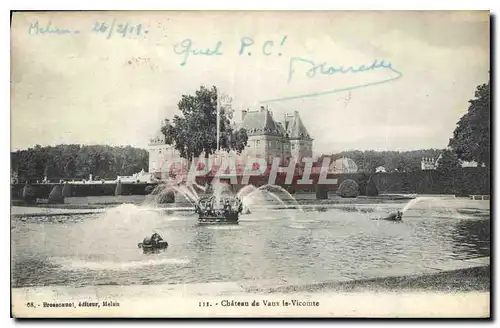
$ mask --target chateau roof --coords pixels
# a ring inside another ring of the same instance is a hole
[[[242,123],[241,127],[246,129],[248,135],[266,135],[283,136],[282,132],[280,128],[273,118],[270,112],[266,109],[262,109],[258,111],[248,111]]]
[[[310,140],[312,140],[299,115],[298,111],[295,111],[293,117],[292,121],[288,124],[288,128],[287,131],[289,139]]]
[[[238,123],[232,122],[231,125],[234,129],[242,128],[246,129],[247,135],[252,136],[266,135],[284,137],[294,140],[313,140],[304,125],[297,110],[293,115],[286,115],[284,122],[275,121],[272,114],[268,109],[261,107],[261,110],[247,111],[242,122]],[[149,145],[161,144],[165,144],[165,137],[159,129],[155,135],[149,141]]]
[[[287,133],[285,128],[281,122],[276,122],[276,125],[281,135],[285,136],[286,134]]]

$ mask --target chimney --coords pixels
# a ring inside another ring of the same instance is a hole
[[[248,112],[248,110],[242,110],[242,123],[244,121]]]

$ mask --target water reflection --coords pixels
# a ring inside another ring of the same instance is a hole
[[[396,266],[402,264],[423,266],[453,258],[465,258],[490,256],[490,221],[469,215],[465,218],[440,218],[439,211],[411,212],[403,223],[370,220],[374,213],[367,207],[362,210],[329,209],[321,212],[297,212],[294,218],[279,210],[266,210],[264,216],[253,214],[236,226],[195,226],[196,218],[137,210],[129,206],[97,216],[79,216],[61,223],[53,222],[46,218],[32,219],[27,222],[15,219],[15,228],[12,232],[13,283],[17,286],[46,285],[68,285],[170,283],[175,284],[225,281],[283,279],[300,279],[311,281],[327,279],[332,275]],[[165,251],[157,254],[143,254],[136,244],[153,230],[158,230],[170,245]]]
[[[196,228],[195,226],[196,232],[193,241],[193,246],[196,253],[204,253],[208,250],[209,250],[216,245],[215,244],[214,232],[206,229],[203,228],[205,227],[198,226]]]
[[[458,254],[462,254],[469,258],[490,256],[490,235],[491,221],[488,219],[471,219],[467,220],[462,220],[455,225],[455,230],[451,236],[453,241],[453,249]]]

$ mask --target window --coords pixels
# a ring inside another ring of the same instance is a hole
[[[292,150],[296,149],[295,148],[295,144],[292,144],[291,147]]]
[[[272,141],[269,140],[268,143],[268,148],[272,148]]]
[[[260,140],[256,140],[256,148],[260,148]]]

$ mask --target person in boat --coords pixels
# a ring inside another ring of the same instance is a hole
[[[151,237],[151,243],[153,244],[157,244],[161,241],[163,241],[163,238],[156,232],[155,231]]]
[[[203,204],[202,212],[204,216],[208,216],[210,211],[210,203],[208,202]]]
[[[402,219],[402,212],[400,212],[399,210],[395,213],[393,213],[389,215],[386,219],[388,220],[395,221],[401,221]]]
[[[202,210],[202,208],[198,202],[196,205],[195,203],[195,213],[200,214],[202,214],[204,210],[204,206]]]
[[[243,203],[238,197],[237,201],[238,201],[237,209],[238,213],[242,213],[243,211]]]
[[[231,208],[229,202],[229,201],[227,198],[224,203],[224,213],[226,216],[230,215]]]
[[[398,210],[396,213],[391,213],[389,216],[381,218],[373,219],[375,220],[379,220],[396,221],[402,221],[403,212],[402,214],[402,212]]]
[[[212,204],[210,201],[207,205],[207,211],[206,211],[208,216],[213,216],[213,211]]]

